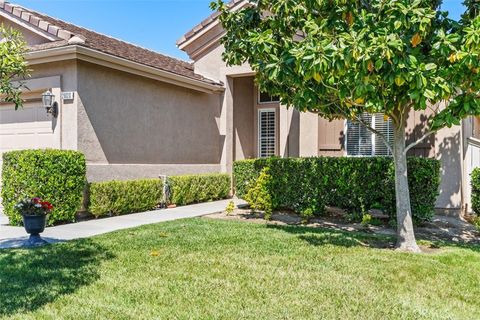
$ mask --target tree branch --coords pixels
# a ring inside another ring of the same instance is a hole
[[[407,146],[405,149],[404,154],[406,155],[408,151],[419,144],[433,134],[437,132],[437,130],[432,130],[423,135],[421,138]]]
[[[389,151],[393,154],[393,149],[389,142],[387,138],[384,134],[377,130],[372,127],[366,123],[360,118],[356,117],[356,120],[366,128],[373,133],[377,135],[382,139]]]

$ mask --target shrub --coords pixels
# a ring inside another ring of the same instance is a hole
[[[97,217],[109,215],[114,216],[146,211],[155,209],[160,204],[163,193],[163,182],[159,179],[146,179],[142,180],[120,181],[113,181],[94,183],[89,184],[89,210],[93,215]]]
[[[229,175],[225,174],[205,174],[201,175],[196,175],[174,176],[168,178],[171,190],[170,202],[177,205],[184,205],[223,199],[228,198],[231,190],[231,179]]]
[[[471,176],[471,194],[472,210],[477,214],[475,215],[480,216],[480,168],[476,168],[472,171]]]
[[[264,167],[261,172],[259,176],[252,188],[250,188],[245,197],[245,200],[248,202],[252,209],[264,211],[265,215],[265,219],[270,220],[273,211],[272,196],[271,198],[272,190],[271,191],[273,178],[269,173],[269,167]]]
[[[3,153],[2,188],[1,196],[5,214],[9,217],[11,225],[20,225],[22,221],[20,214],[14,208],[15,204],[26,198],[39,197],[49,202],[54,206],[54,210],[50,213],[48,221],[49,225],[61,222],[74,220],[77,210],[81,207],[82,197],[86,182],[86,165],[84,156],[81,152],[61,150],[24,150]]]
[[[480,216],[478,216],[474,218],[472,222],[473,222],[473,224],[477,230],[478,231],[480,232]]]
[[[345,209],[351,213],[360,210],[364,211],[379,206],[394,218],[395,209],[394,167],[392,158],[382,157],[356,158],[344,157],[337,158],[329,157],[312,158],[284,159],[276,158],[247,160],[235,162],[233,170],[236,194],[239,198],[244,198],[257,179],[263,167],[268,167],[272,180],[270,189],[273,209],[291,209],[299,213],[309,216],[323,213],[326,205]],[[433,217],[440,180],[440,164],[437,160],[421,158],[409,158],[408,163],[410,190],[413,214],[416,221],[426,221]]]
[[[232,215],[236,207],[234,201],[230,201],[227,206],[225,210],[227,214],[227,216],[228,216]]]

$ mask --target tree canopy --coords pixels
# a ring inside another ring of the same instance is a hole
[[[282,104],[304,111],[315,112],[327,119],[347,119],[359,122],[382,138],[394,157],[395,171],[398,249],[419,252],[413,229],[406,157],[408,150],[442,128],[460,124],[463,118],[480,114],[480,19],[477,15],[480,9],[479,0],[466,0],[467,9],[460,21],[454,21],[441,8],[442,0],[254,0],[237,10],[219,0],[212,4],[212,9],[220,11],[220,20],[226,32],[222,39],[225,50],[223,57],[229,66],[248,63],[256,74],[257,83],[262,90],[280,97]],[[430,115],[426,134],[406,147],[406,121],[412,109]],[[393,127],[393,141],[361,119],[364,113],[381,113],[392,120]]]
[[[25,42],[22,35],[19,31],[13,29],[0,26],[0,102],[14,103],[16,109],[22,105],[21,90],[24,86],[22,82],[28,75],[28,68],[24,56],[27,50]]]
[[[226,49],[223,57],[231,66],[247,62],[257,74],[259,85],[270,92],[281,97],[282,103],[306,111],[313,111],[328,119],[338,118],[357,119],[361,113],[383,113],[396,121],[409,109],[424,110],[431,108],[435,115],[430,121],[430,128],[434,131],[446,126],[458,125],[463,117],[480,114],[480,104],[478,93],[480,86],[480,21],[476,16],[478,1],[472,1],[461,22],[450,19],[447,12],[441,11],[441,1],[419,0],[252,0],[253,6],[232,13],[221,0],[212,6],[223,12],[220,19],[228,34],[222,39]],[[448,108],[440,109],[440,102],[448,102]]]

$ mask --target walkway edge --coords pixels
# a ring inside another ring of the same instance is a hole
[[[47,228],[41,236],[51,243],[90,237],[115,231],[180,219],[198,217],[224,211],[229,202],[233,200],[236,205],[241,205],[245,203],[243,200],[235,199],[228,199],[219,201],[197,204],[174,208],[126,215],[102,219],[92,220]],[[23,227],[0,226],[0,249],[21,247],[23,241],[27,239],[27,235]]]

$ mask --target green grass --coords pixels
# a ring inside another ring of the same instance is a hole
[[[166,223],[113,233],[89,239],[53,245],[33,250],[0,250],[0,318],[29,319],[310,319],[330,318],[351,319],[472,319],[479,316],[480,304],[480,246],[443,246],[439,253],[417,255],[372,248],[367,246],[393,240],[354,233],[346,233],[297,227],[283,227],[202,219],[192,219]]]

